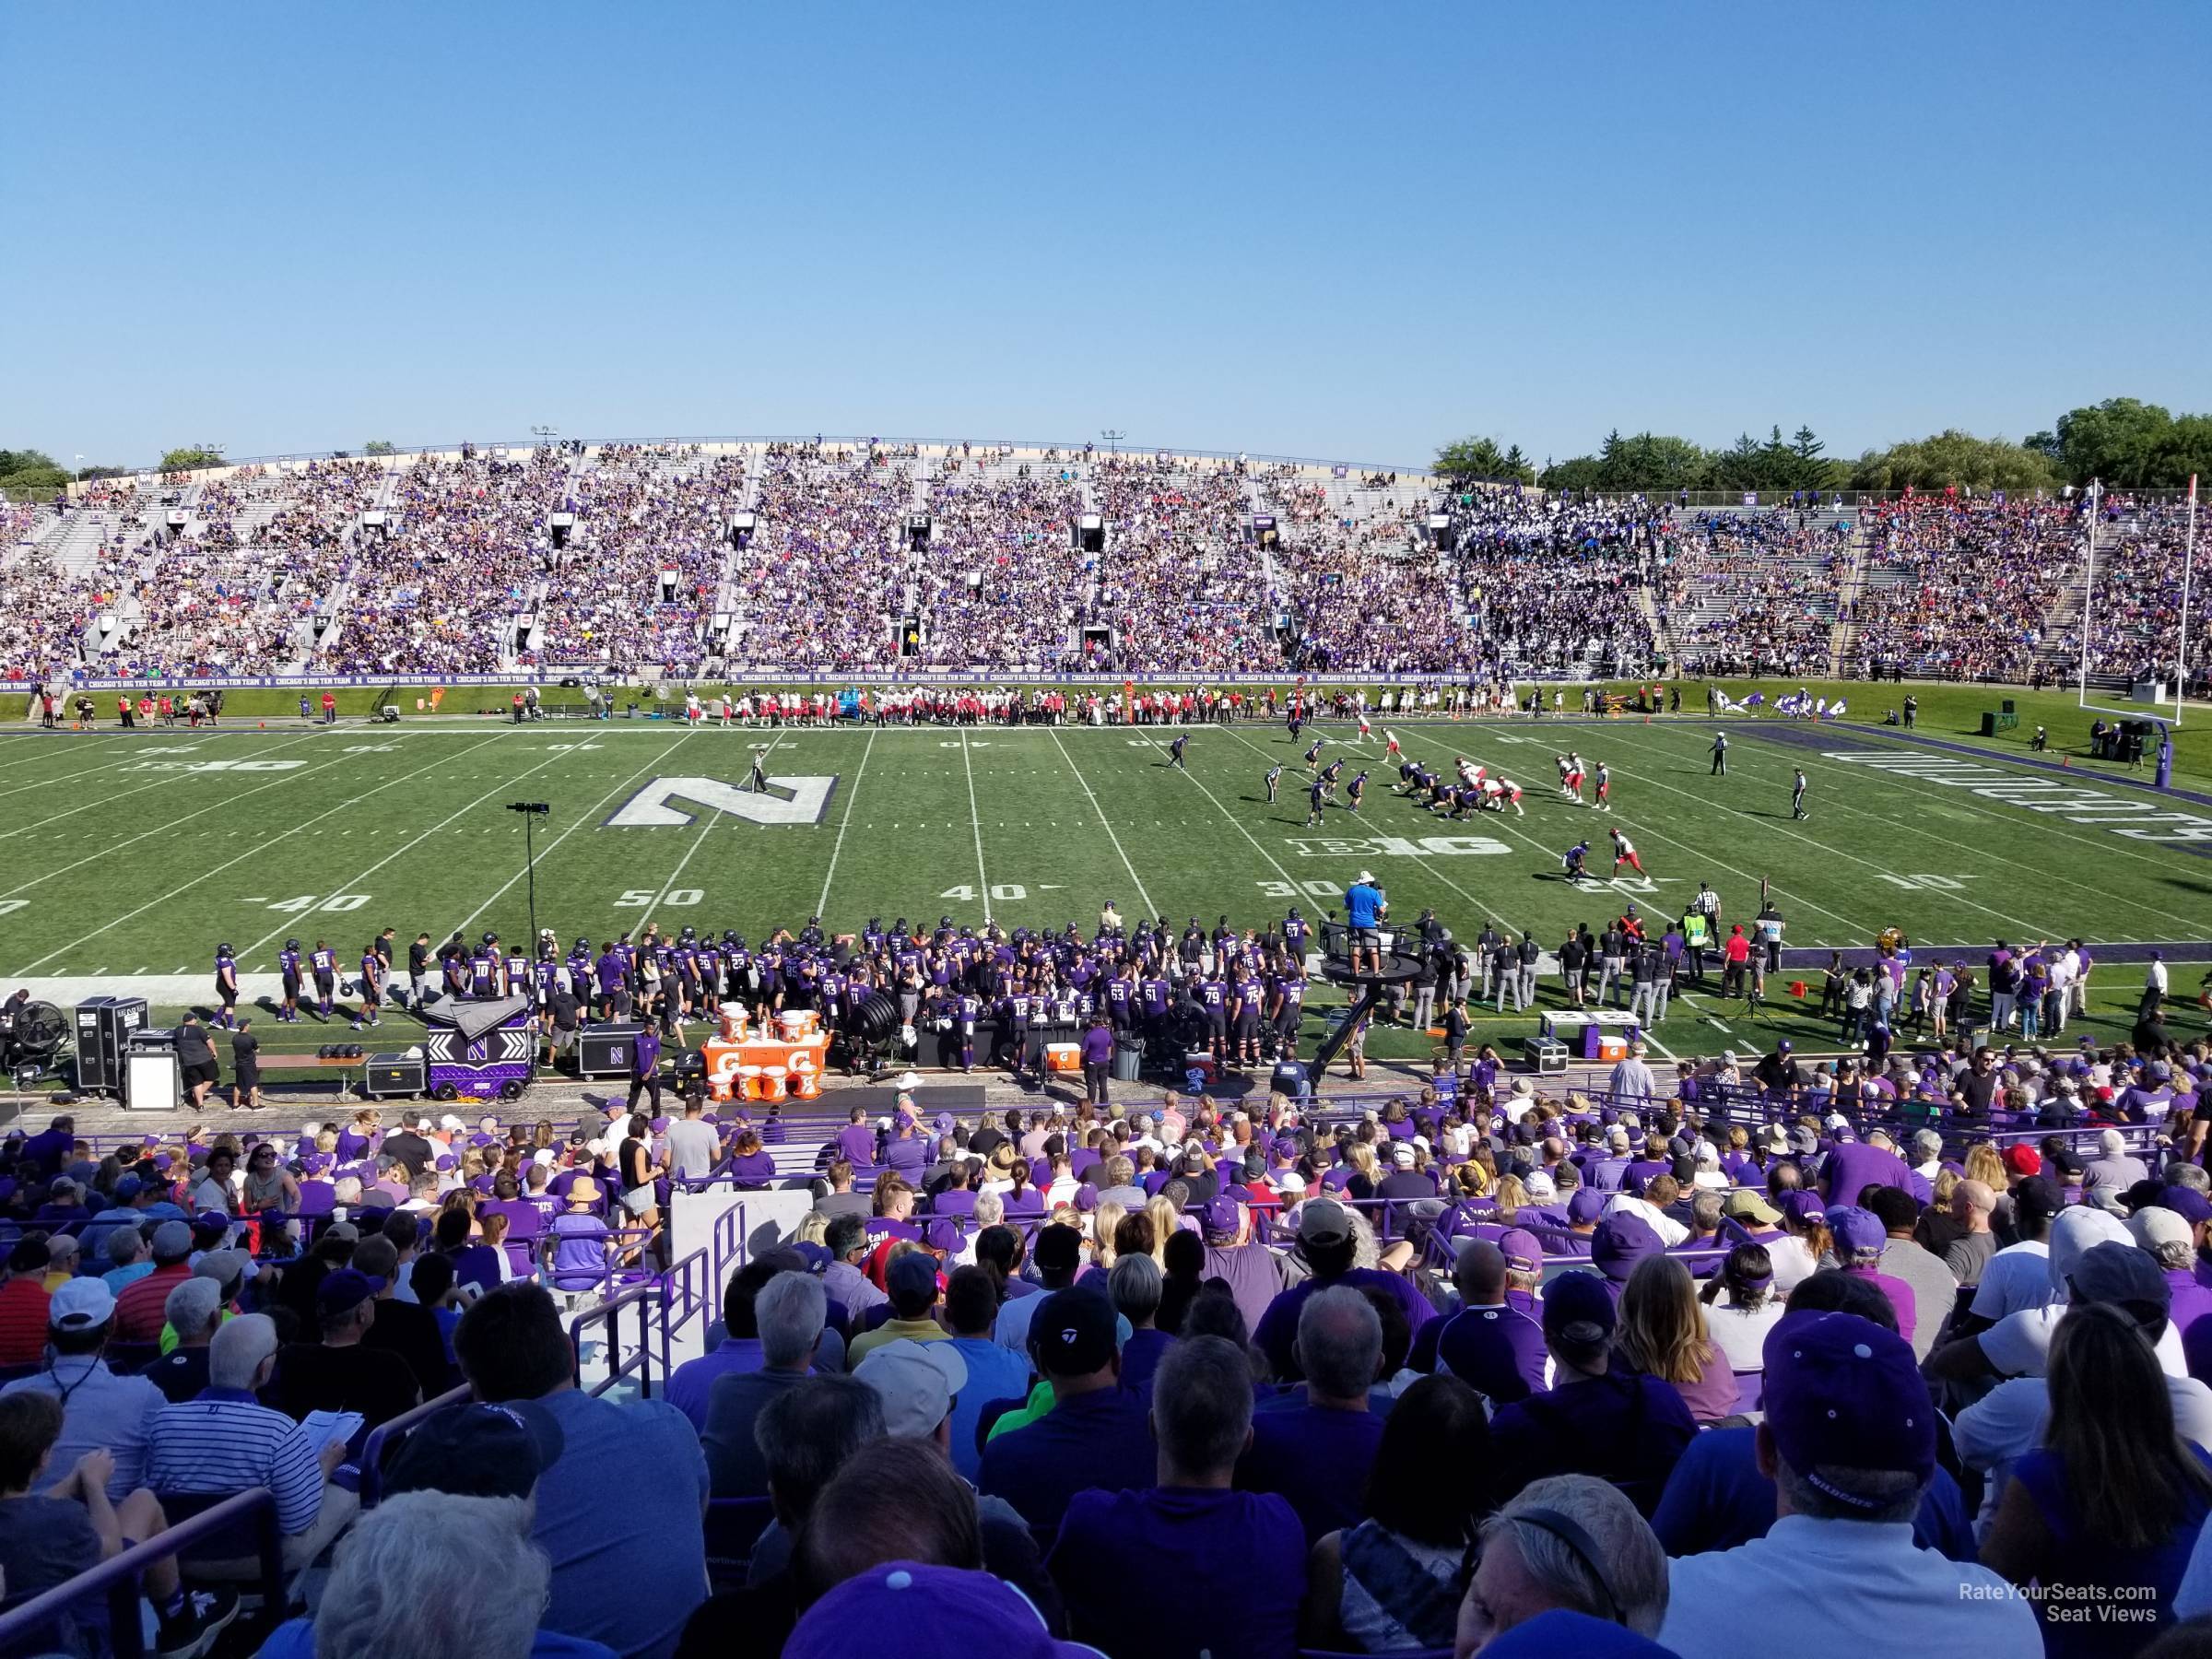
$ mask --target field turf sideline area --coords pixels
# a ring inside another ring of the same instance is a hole
[[[2108,1042],[2126,1036],[2148,947],[2179,958],[2212,935],[2212,798],[2151,794],[2112,766],[2029,762],[2017,744],[1980,747],[1923,717],[1919,733],[1761,718],[1729,721],[1728,777],[1710,776],[1713,730],[1685,687],[1684,718],[1394,724],[1406,754],[1444,772],[1463,755],[1523,785],[1524,809],[1443,820],[1398,797],[1382,735],[1327,721],[1293,744],[1280,724],[1190,727],[1186,771],[1167,762],[1173,727],[687,729],[665,721],[232,724],[217,731],[10,733],[0,743],[0,977],[58,1001],[140,980],[164,1011],[206,994],[215,944],[234,945],[243,974],[270,973],[285,939],[324,940],[349,963],[380,929],[519,938],[527,932],[521,799],[553,804],[535,831],[537,917],[567,944],[657,924],[760,937],[818,913],[832,930],[855,930],[869,918],[1089,930],[1107,899],[1124,912],[1258,926],[1293,903],[1318,918],[1364,867],[1387,886],[1395,920],[1410,923],[1425,905],[1466,940],[1491,921],[1554,948],[1577,922],[1600,930],[1630,901],[1654,919],[1678,914],[1702,878],[1721,894],[1724,919],[1750,919],[1765,877],[1794,950],[1756,1027],[1739,1003],[1681,997],[1654,1038],[1667,1053],[1833,1045],[1832,1027],[1810,1018],[1828,949],[1865,947],[1883,927],[1902,927],[1921,955],[1980,962],[1993,941],[2079,936],[2101,946],[2086,1033]],[[1303,752],[1315,735],[1369,784],[1357,814],[1339,787],[1320,828],[1308,828]],[[1612,773],[1613,813],[1559,800],[1553,755],[1571,747]],[[1535,1029],[1535,1018],[1477,1011],[1474,1037],[1506,1046]],[[265,1029],[270,1056],[329,1038],[313,1023]],[[1631,840],[1645,869],[1613,879],[1607,828]],[[1593,878],[1569,884],[1559,855],[1586,837]],[[1381,1032],[1371,1053],[1426,1054],[1421,1034]],[[1790,818],[1791,773],[1807,773],[1806,820]],[[766,799],[742,787],[757,756],[773,784]],[[2201,969],[2175,962],[2172,990],[2194,996]],[[1547,958],[1541,1006],[1564,1000]],[[1262,778],[1280,762],[1279,800],[1267,804]],[[1790,981],[1809,980],[1815,997],[1794,1002]]]

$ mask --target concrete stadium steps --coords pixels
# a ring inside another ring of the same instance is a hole
[[[71,512],[65,518],[58,533],[51,535],[42,544],[65,576],[88,577],[93,573],[100,548],[121,538],[121,514],[106,511]]]

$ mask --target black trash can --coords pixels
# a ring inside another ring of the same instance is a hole
[[[1112,1075],[1114,1080],[1127,1082],[1140,1081],[1144,1053],[1142,1044],[1126,1038],[1116,1041],[1112,1059]]]

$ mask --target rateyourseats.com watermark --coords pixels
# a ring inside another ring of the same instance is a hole
[[[1962,1583],[1959,1588],[1960,1600],[1971,1602],[2016,1600],[2030,1603],[2042,1621],[2055,1625],[2152,1624],[2159,1619],[2159,1591],[2154,1585],[2041,1583],[2026,1587],[2011,1584]]]

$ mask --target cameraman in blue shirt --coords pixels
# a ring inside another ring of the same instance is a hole
[[[1348,934],[1348,948],[1351,970],[1355,975],[1359,974],[1363,950],[1368,963],[1367,972],[1373,974],[1381,973],[1379,924],[1387,914],[1387,900],[1371,872],[1363,869],[1345,895]]]

